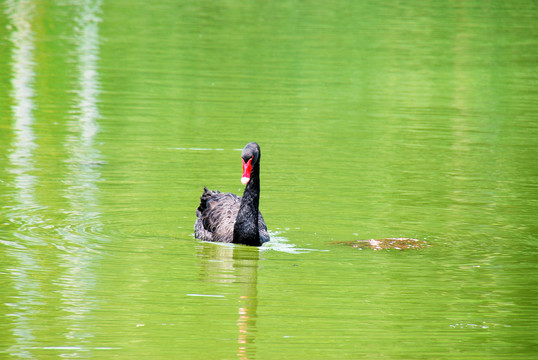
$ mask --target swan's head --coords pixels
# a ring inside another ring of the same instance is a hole
[[[259,161],[261,153],[259,145],[255,142],[251,142],[246,145],[242,151],[241,157],[242,157],[243,170],[243,174],[241,180],[241,184],[246,185],[249,181],[251,176],[251,172],[254,165]]]

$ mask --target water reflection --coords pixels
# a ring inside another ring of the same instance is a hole
[[[214,282],[229,285],[235,284],[238,290],[237,305],[237,356],[243,360],[255,358],[256,352],[255,343],[257,332],[256,322],[257,320],[258,294],[257,290],[259,249],[251,247],[209,243],[202,242],[199,248],[198,255],[200,259],[200,277],[202,281]]]
[[[13,127],[15,137],[9,159],[12,166],[9,170],[14,176],[14,186],[17,191],[15,195],[18,203],[26,205],[30,208],[36,207],[33,193],[36,179],[30,172],[34,170],[33,161],[33,154],[36,147],[35,136],[32,126],[34,121],[33,111],[34,107],[34,95],[33,84],[35,80],[34,65],[34,34],[32,30],[33,10],[33,5],[30,1],[9,2],[7,4],[6,12],[11,22],[11,34],[10,39],[13,44],[12,55],[12,84],[13,90],[11,94],[13,99],[12,111],[14,120]]]
[[[58,281],[62,296],[62,308],[66,315],[63,320],[68,324],[66,331],[63,335],[68,342],[76,339],[78,344],[88,341],[94,336],[85,321],[95,303],[88,294],[96,282],[95,268],[96,255],[93,251],[97,246],[101,224],[99,220],[100,214],[98,206],[98,185],[101,175],[98,167],[101,163],[101,154],[95,146],[95,137],[98,131],[97,121],[99,117],[98,98],[100,88],[97,67],[99,52],[99,39],[98,32],[100,1],[88,0],[74,3],[77,13],[73,42],[75,46],[73,55],[77,64],[76,101],[72,109],[73,116],[68,123],[69,134],[66,139],[67,159],[67,170],[63,182],[66,186],[64,194],[70,205],[67,213],[66,226],[59,229],[64,242],[61,265],[64,270]],[[75,349],[69,349],[63,356],[70,356]]]
[[[60,322],[65,342],[74,341],[78,346],[41,347],[41,349],[58,349],[62,357],[76,356],[85,340],[94,336],[83,326],[93,303],[87,292],[94,286],[95,278],[91,270],[95,261],[94,241],[100,227],[97,195],[100,173],[97,166],[101,163],[100,154],[95,145],[99,114],[97,103],[99,88],[97,68],[98,52],[98,31],[100,1],[77,1],[72,3],[77,15],[75,19],[72,56],[77,64],[78,75],[74,84],[76,99],[71,109],[72,117],[67,126],[70,133],[65,140],[65,148],[67,152],[66,171],[62,181],[65,186],[64,195],[70,206],[66,213],[66,224],[52,223],[53,216],[46,214],[47,207],[38,202],[39,174],[40,168],[35,165],[38,150],[35,123],[36,98],[39,94],[35,90],[37,60],[35,27],[37,12],[33,1],[6,1],[5,9],[8,20],[9,39],[12,45],[11,54],[11,66],[13,138],[8,158],[8,171],[12,176],[12,180],[6,183],[10,198],[4,210],[12,227],[16,241],[1,241],[6,247],[6,269],[11,279],[14,296],[7,301],[14,344],[6,350],[12,356],[31,358],[35,357],[34,351],[41,345],[39,332],[43,330],[43,324],[38,321],[44,305],[56,306],[48,291],[50,287],[56,288],[62,312]],[[51,262],[51,245],[58,249],[58,258]],[[50,277],[53,281],[44,281]]]
[[[68,153],[67,165],[68,171],[62,182],[67,185],[65,196],[69,201],[72,207],[68,214],[81,224],[88,226],[98,219],[97,199],[98,185],[101,175],[98,167],[102,164],[100,151],[95,147],[95,137],[98,131],[98,125],[97,121],[100,116],[98,106],[99,84],[97,66],[99,47],[98,30],[100,1],[89,0],[79,5],[75,35],[73,42],[76,46],[74,54],[78,69],[76,100],[72,110],[73,115],[68,124],[69,134],[66,139],[66,146]],[[75,240],[86,241],[86,236],[75,237]],[[84,232],[88,229],[82,228],[79,232]],[[100,224],[93,224],[94,227]]]
[[[33,125],[34,94],[33,85],[35,80],[34,63],[35,40],[32,25],[34,14],[34,7],[31,1],[6,1],[6,13],[11,31],[9,38],[13,46],[11,55],[12,89],[11,96],[13,100],[12,112],[14,121],[13,126],[14,138],[9,155],[9,171],[13,176],[13,205],[8,214],[10,222],[16,225],[15,235],[21,244],[6,244],[6,255],[13,260],[13,267],[7,269],[12,280],[11,282],[16,294],[8,305],[11,311],[7,315],[11,322],[14,344],[6,350],[13,356],[28,358],[32,357],[28,349],[28,343],[35,339],[32,321],[39,312],[38,307],[43,296],[41,291],[42,283],[32,274],[41,270],[37,255],[31,245],[40,241],[23,233],[25,229],[31,229],[44,221],[35,210],[40,208],[35,198],[36,177],[31,173],[34,169],[34,153],[36,146]]]

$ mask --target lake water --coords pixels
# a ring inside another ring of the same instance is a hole
[[[532,359],[538,352],[538,8],[535,1],[425,1],[360,2],[130,1],[68,0],[61,1],[5,0],[0,4],[0,197],[0,357],[12,359],[505,359]],[[261,209],[273,239],[261,248],[205,243],[193,238],[195,212],[203,187],[242,194],[240,150],[250,140],[261,144]],[[341,242],[390,237],[416,238],[429,244],[426,248],[401,251],[353,248]]]

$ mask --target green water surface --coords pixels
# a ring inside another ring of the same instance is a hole
[[[207,1],[3,0],[0,4],[0,324],[0,358],[17,359],[533,359],[538,352],[538,10],[536,1]],[[261,208],[273,240],[260,248],[199,242],[193,235],[194,213],[204,186],[226,192],[242,193],[240,150],[250,140],[261,145]],[[337,242],[386,237],[408,237],[426,241],[429,247],[407,251],[356,249]]]

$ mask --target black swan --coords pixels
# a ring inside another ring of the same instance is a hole
[[[208,241],[243,244],[254,246],[259,246],[270,240],[266,225],[259,210],[260,182],[260,162],[261,154],[259,144],[252,142],[246,145],[242,151],[243,174],[240,182],[246,186],[242,198],[232,193],[222,193],[204,188],[204,192],[200,198],[200,204],[196,211],[197,219],[194,226],[196,239]]]

